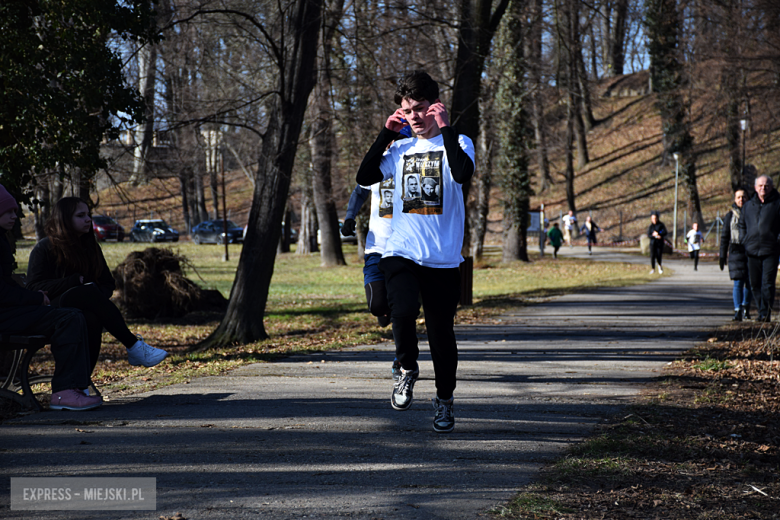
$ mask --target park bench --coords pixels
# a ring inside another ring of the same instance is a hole
[[[11,360],[8,367],[0,377],[0,397],[8,398],[22,405],[26,410],[41,411],[42,409],[31,389],[31,385],[51,382],[51,375],[42,375],[30,377],[29,370],[32,359],[36,352],[46,346],[49,342],[48,337],[41,335],[21,335],[1,334],[0,339],[0,351],[11,352]]]

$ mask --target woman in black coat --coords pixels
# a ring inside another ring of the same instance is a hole
[[[731,210],[724,219],[724,224],[721,236],[719,265],[721,270],[728,264],[730,278],[733,282],[734,321],[741,321],[745,319],[750,319],[749,311],[752,294],[749,281],[747,256],[744,245],[739,241],[738,223],[741,217],[742,209],[745,199],[745,194],[743,190],[737,190],[735,194],[734,203]]]
[[[658,265],[658,273],[663,274],[662,259],[663,251],[665,239],[667,232],[665,225],[659,220],[658,212],[654,211],[651,214],[651,223],[648,229],[647,235],[650,239],[650,246],[651,268],[650,275],[655,272],[656,261]]]

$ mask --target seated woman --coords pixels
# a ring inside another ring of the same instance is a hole
[[[47,292],[53,306],[75,308],[81,310],[87,322],[90,365],[90,374],[97,362],[104,328],[127,348],[129,363],[134,366],[152,367],[164,360],[168,352],[150,346],[129,330],[119,310],[110,299],[115,288],[115,283],[93,232],[91,217],[87,204],[79,197],[64,197],[56,203],[45,226],[47,237],[39,241],[30,254],[27,275],[27,288]]]
[[[52,394],[50,408],[57,410],[88,410],[102,405],[102,399],[98,396],[89,396],[84,393],[90,382],[89,359],[87,348],[86,325],[82,313],[74,309],[57,309],[49,306],[49,299],[44,292],[32,291],[22,287],[13,280],[12,275],[16,266],[11,247],[7,239],[7,232],[12,229],[18,218],[16,213],[18,206],[15,200],[4,187],[0,184],[0,334],[44,334],[51,340],[51,349],[55,362],[55,368],[51,383]]]

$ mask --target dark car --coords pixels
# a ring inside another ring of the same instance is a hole
[[[177,242],[179,239],[179,233],[168,225],[163,219],[144,219],[136,221],[129,235],[132,242],[159,242],[168,241]]]
[[[125,229],[113,219],[109,217],[101,215],[92,215],[92,221],[94,233],[98,241],[112,240],[123,241],[125,237]]]
[[[224,231],[224,221],[220,219],[215,219],[202,222],[194,227],[191,233],[192,241],[197,244],[212,243],[219,244],[223,243]],[[227,219],[227,236],[229,244],[243,241],[244,228]]]

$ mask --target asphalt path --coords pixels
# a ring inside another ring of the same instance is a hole
[[[424,339],[421,346],[421,373],[411,410],[399,412],[390,409],[392,344],[372,345],[246,366],[223,376],[200,378],[131,397],[114,399],[98,410],[80,413],[52,411],[21,417],[0,426],[0,517],[12,519],[156,519],[179,512],[187,519],[300,518],[337,519],[473,519],[510,499],[516,489],[534,480],[541,465],[561,455],[565,449],[588,435],[596,424],[635,401],[646,383],[661,375],[664,366],[731,317],[731,282],[715,263],[703,263],[695,273],[689,261],[666,261],[674,274],[640,286],[601,289],[545,300],[506,314],[496,324],[457,326],[460,360],[455,404],[456,428],[450,435],[432,432],[434,386],[431,361]],[[157,511],[39,512],[9,510],[10,477],[77,476],[102,477],[108,487],[118,477],[156,477]],[[626,261],[647,263],[647,258],[596,248],[592,261]],[[562,249],[562,255],[585,256],[584,248]]]

